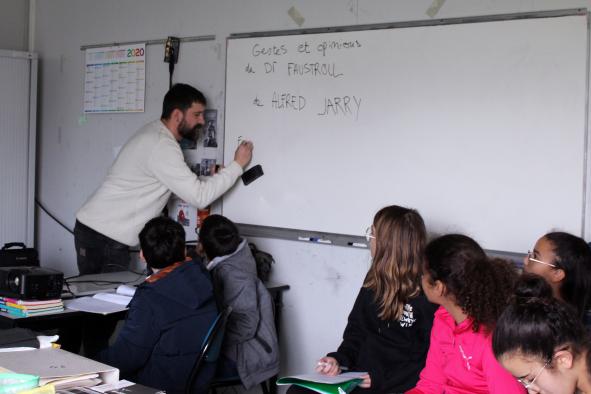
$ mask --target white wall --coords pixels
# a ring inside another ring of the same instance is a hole
[[[5,49],[25,51],[28,49],[28,28],[29,4],[29,0],[0,0],[0,49]]]
[[[76,211],[99,184],[112,160],[114,147],[122,145],[141,124],[158,116],[168,68],[163,64],[147,71],[147,90],[146,113],[133,115],[95,115],[82,117],[84,59],[80,45],[164,38],[169,35],[188,36],[215,34],[217,38],[214,42],[196,44],[195,52],[205,52],[208,58],[188,68],[182,57],[190,56],[189,45],[182,47],[177,81],[193,83],[206,93],[212,106],[223,114],[224,92],[225,38],[232,33],[299,28],[286,12],[293,6],[306,18],[302,28],[429,19],[425,13],[432,0],[393,1],[389,0],[326,0],[321,2],[314,0],[285,1],[269,0],[234,1],[224,0],[53,0],[36,2],[35,49],[41,54],[40,80],[38,197],[56,215],[72,227]],[[285,295],[283,327],[284,373],[310,371],[316,358],[337,347],[347,316],[368,266],[369,257],[367,251],[286,241],[257,239],[261,249],[270,251],[277,259],[272,280],[291,284],[291,288]],[[447,0],[436,17],[443,18],[583,7],[591,7],[590,0],[537,1],[533,0]],[[38,243],[42,264],[62,269],[67,275],[76,274],[73,238],[43,213],[38,214]],[[162,47],[148,47],[149,56],[162,57]],[[257,125],[245,124],[245,131]]]

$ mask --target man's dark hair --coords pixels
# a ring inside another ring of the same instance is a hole
[[[241,241],[237,227],[232,221],[221,215],[209,215],[203,222],[199,232],[199,239],[202,246],[208,259],[212,260],[217,257],[231,254],[237,249]]]
[[[139,235],[140,244],[142,252],[148,266],[159,269],[163,268],[185,259],[185,232],[181,224],[167,217],[156,217],[147,222]]]
[[[163,107],[161,119],[169,119],[174,109],[178,109],[184,112],[196,102],[206,106],[206,100],[203,94],[195,88],[186,84],[174,84],[166,94],[163,101]]]

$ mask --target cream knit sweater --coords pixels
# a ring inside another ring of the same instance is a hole
[[[110,238],[130,246],[138,245],[138,235],[147,221],[161,213],[172,192],[188,203],[199,208],[207,206],[231,188],[243,171],[241,166],[235,161],[207,180],[201,180],[190,170],[185,161],[179,143],[161,121],[157,120],[144,126],[124,145],[101,185],[77,213],[77,218],[81,223]]]

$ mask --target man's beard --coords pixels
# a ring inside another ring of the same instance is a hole
[[[187,125],[186,121],[183,119],[181,123],[179,124],[178,129],[180,135],[184,138],[192,141],[196,141],[203,126],[202,124],[196,124],[193,128],[189,128]]]

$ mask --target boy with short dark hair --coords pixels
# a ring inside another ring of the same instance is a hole
[[[162,389],[169,393],[183,392],[193,365],[197,358],[204,338],[217,314],[212,285],[209,277],[199,264],[191,261],[185,261],[185,232],[181,225],[169,218],[158,217],[149,221],[140,233],[141,256],[154,272],[144,283],[139,286],[129,306],[129,312],[124,325],[116,341],[112,346],[101,353],[100,360],[119,369],[123,378],[155,388]],[[206,392],[208,384],[215,371],[215,366],[206,363],[196,382],[196,392]]]
[[[279,370],[279,356],[271,296],[264,285],[257,276],[256,264],[246,240],[241,238],[235,224],[222,215],[211,215],[203,221],[199,234],[200,246],[208,259],[206,267],[212,274],[216,294],[220,307],[232,306],[232,311],[228,320],[222,351],[221,377],[230,377],[238,375],[245,388],[249,389],[277,374]]]

